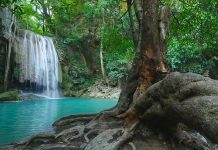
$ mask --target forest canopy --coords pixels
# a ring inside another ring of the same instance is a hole
[[[62,65],[63,75],[63,89],[83,88],[94,82],[98,78],[102,78],[102,74],[105,82],[111,81],[116,83],[126,76],[135,55],[136,43],[136,35],[139,22],[131,0],[123,1],[115,0],[84,0],[80,1],[76,0],[4,0],[0,2],[0,7],[11,7],[16,15],[19,28],[27,29],[43,35],[51,36],[55,39],[59,57]],[[160,0],[161,5],[168,5],[171,9],[170,28],[167,53],[168,69],[172,71],[203,73],[208,72],[212,78],[218,78],[217,72],[218,66],[218,2],[214,0]]]

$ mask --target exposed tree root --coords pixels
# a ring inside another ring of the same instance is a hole
[[[71,141],[78,138],[82,137],[84,133],[84,128],[86,128],[82,125],[78,126],[75,126],[68,129],[64,130],[60,133],[55,136],[56,139],[61,139],[61,141],[64,141],[66,143],[70,143],[70,141]]]
[[[43,144],[50,144],[55,142],[55,136],[52,134],[38,134],[38,135],[30,137],[27,141],[22,142],[18,143],[17,142],[14,146],[15,149],[25,149],[25,147],[30,147],[28,148],[35,147],[36,147]],[[1,146],[0,148],[1,150]]]
[[[88,144],[89,141],[93,139],[93,136],[97,136],[99,133],[103,132],[103,130],[95,129],[89,131],[85,134],[84,135],[85,140]]]
[[[55,128],[56,132],[60,132],[64,130],[65,129],[70,128],[70,127],[83,124],[84,125],[90,122],[95,116],[94,114],[88,114],[86,115],[73,115],[65,117],[62,118],[58,120],[53,123],[53,127]]]
[[[133,150],[137,150],[136,147],[133,142],[129,142],[128,145],[130,145],[132,149]]]
[[[218,81],[213,80],[196,74],[190,73],[183,74],[177,73],[172,73],[163,80],[155,84],[148,89],[139,99],[136,104],[123,114],[119,115],[119,117],[126,118],[130,124],[140,118],[141,118],[148,122],[152,119],[155,120],[156,124],[161,124],[160,126],[171,127],[176,126],[176,124],[181,122],[205,135],[213,142],[218,143],[218,85]],[[140,117],[135,117],[137,113]]]
[[[146,149],[155,150],[161,147],[161,150],[217,150],[218,146],[216,145],[218,138],[218,81],[195,74],[187,73],[188,74],[172,73],[164,79],[150,87],[126,113],[119,115],[120,119],[116,117],[117,113],[114,109],[109,110],[96,115],[78,115],[65,117],[55,122],[54,125],[57,131],[54,135],[38,135],[29,139],[28,141],[15,145],[14,148],[18,149],[62,149],[67,149],[78,150],[82,149],[87,150],[142,150]],[[122,118],[129,119],[127,126],[124,126],[124,122]],[[184,127],[178,126],[178,123],[183,123]]]

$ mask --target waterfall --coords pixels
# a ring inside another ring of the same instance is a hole
[[[26,30],[19,30],[17,33],[17,37],[14,44],[15,54],[15,59],[16,63],[19,67],[18,76],[19,83],[23,85],[24,91],[33,92],[45,96],[53,98],[60,97],[59,86],[60,76],[58,56],[52,39],[50,37],[42,36]]]

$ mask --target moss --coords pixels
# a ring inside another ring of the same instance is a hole
[[[16,101],[20,100],[19,95],[19,91],[15,90],[11,91],[9,91],[1,93],[0,94],[0,101]]]

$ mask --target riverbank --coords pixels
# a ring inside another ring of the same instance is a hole
[[[16,90],[13,90],[9,91],[0,93],[0,103],[2,101],[6,102],[7,101],[17,101],[21,100],[20,95],[19,97],[20,91]]]
[[[65,96],[68,97],[74,97],[91,98],[96,98],[113,99],[118,99],[121,91],[121,88],[118,86],[114,86],[103,84],[105,83],[101,80],[97,80],[95,83],[87,88],[80,90],[72,90],[70,94],[70,95],[64,93]]]
[[[95,84],[87,88],[86,92],[85,90],[84,93],[79,97],[86,97],[97,98],[114,99],[118,99],[120,94],[121,90],[118,86],[114,87],[111,87],[113,86],[103,84],[103,82],[101,81],[97,81]]]

